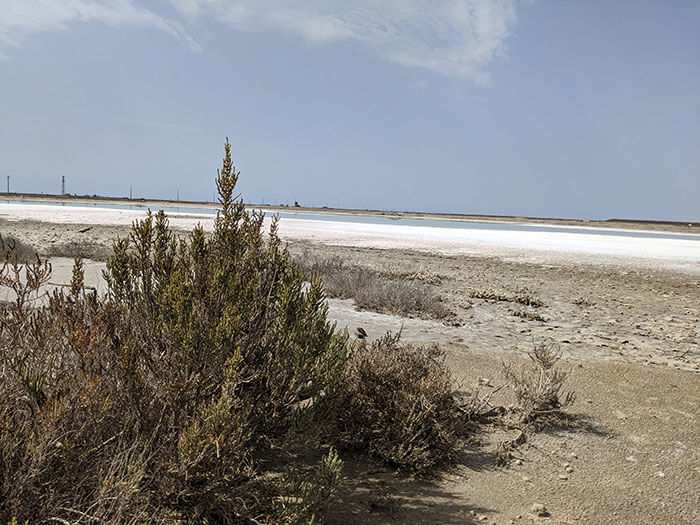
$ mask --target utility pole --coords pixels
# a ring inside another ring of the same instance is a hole
[[[10,175],[7,175],[7,192],[9,195],[10,191]]]
[[[62,184],[61,195],[65,195],[65,176],[62,176]]]
[[[130,186],[130,187],[129,199],[131,200],[133,199],[132,194],[132,186]]]

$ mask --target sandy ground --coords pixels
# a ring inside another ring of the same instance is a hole
[[[532,436],[515,454],[517,460],[498,468],[494,455],[497,443],[507,437],[497,428],[485,428],[459,462],[437,479],[426,481],[399,476],[382,467],[351,456],[345,457],[348,481],[339,501],[331,506],[329,521],[336,524],[371,523],[598,523],[700,523],[700,277],[696,268],[671,269],[624,260],[595,260],[573,254],[549,260],[541,254],[536,258],[516,257],[507,253],[452,253],[320,244],[291,236],[290,250],[327,256],[338,255],[351,264],[366,266],[391,276],[405,275],[432,285],[455,315],[450,324],[356,311],[351,301],[331,301],[330,315],[341,326],[363,326],[373,338],[402,326],[405,341],[441,343],[458,386],[469,390],[486,377],[494,388],[501,384],[501,360],[520,360],[535,342],[548,341],[559,345],[565,356],[563,365],[571,371],[566,387],[578,395],[564,422]],[[101,258],[111,238],[129,232],[125,225],[102,225],[97,221],[75,224],[0,220],[0,234],[10,233],[47,254],[69,254],[78,247]],[[525,289],[546,305],[538,308],[474,298],[475,291],[509,294]],[[71,261],[54,257],[55,281],[69,281]],[[100,288],[101,262],[87,262],[87,278]],[[539,519],[529,511],[534,502],[546,504],[551,516]],[[512,312],[536,313],[543,321],[523,319]],[[574,471],[563,471],[567,463]]]

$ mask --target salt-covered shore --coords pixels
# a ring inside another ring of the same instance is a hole
[[[493,256],[512,261],[559,264],[575,262],[673,270],[700,275],[700,235],[616,230],[588,228],[563,228],[553,223],[556,232],[542,224],[534,225],[528,229],[513,229],[509,224],[491,224],[488,229],[475,227],[474,223],[464,222],[458,227],[406,224],[397,221],[389,223],[375,223],[351,220],[321,220],[313,218],[280,218],[279,233],[284,240],[307,240],[326,244],[391,249],[406,249],[451,255]],[[16,203],[0,203],[0,219],[11,221],[38,221],[55,224],[72,224],[126,226],[146,215],[143,209],[129,210],[87,206]],[[200,223],[209,232],[213,227],[214,211],[208,214],[168,212],[171,227],[188,231]]]

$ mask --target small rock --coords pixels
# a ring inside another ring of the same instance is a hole
[[[472,516],[476,516],[476,512],[472,509],[471,511],[470,509],[470,515]]]
[[[517,459],[514,461],[514,465],[518,466],[522,465],[522,461],[521,459]]]
[[[656,476],[660,478],[661,478],[665,477],[665,473],[661,471],[657,471],[659,472],[656,472]]]
[[[577,459],[578,457],[576,453],[572,452],[571,455],[572,458]]]
[[[635,457],[631,455],[629,456],[627,456],[626,459],[629,462],[635,462],[637,461]]]
[[[628,416],[619,410],[615,409],[614,411],[613,409],[613,414],[619,419],[626,419],[627,417]]]
[[[561,474],[558,476],[560,480],[564,481],[568,480],[568,476],[565,475],[565,474]]]
[[[517,519],[522,519],[522,515],[518,515],[514,518]]]
[[[531,508],[531,510],[536,516],[541,517],[547,516],[548,514],[547,510],[545,505],[540,503],[534,503]]]
[[[480,385],[489,386],[491,381],[489,378],[487,378],[479,376],[478,379],[479,386]]]
[[[487,516],[482,514],[478,516],[478,520],[483,521],[489,520]]]
[[[525,482],[530,482],[531,480],[532,479],[527,476],[522,476],[522,480]]]
[[[565,472],[569,473],[573,472],[574,469],[570,466],[566,466],[568,467],[565,467]]]

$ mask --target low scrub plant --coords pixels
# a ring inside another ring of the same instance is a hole
[[[0,271],[0,284],[14,291],[15,301],[0,304],[0,522],[61,523],[296,523],[322,519],[323,506],[339,485],[341,463],[334,451],[327,455],[317,470],[305,476],[280,475],[294,466],[292,444],[313,448],[314,405],[302,403],[332,389],[344,373],[350,349],[346,332],[336,332],[327,319],[322,284],[315,278],[308,287],[302,273],[280,244],[274,220],[267,236],[262,231],[263,215],[246,212],[242,201],[234,192],[238,176],[232,164],[227,140],[223,166],[216,180],[222,207],[210,237],[199,226],[185,239],[175,239],[162,212],[135,223],[129,237],[116,240],[104,275],[110,291],[103,299],[83,287],[81,262],[77,259],[70,292],[55,291],[40,305],[34,302],[39,289],[50,277],[50,265],[38,260],[22,266],[10,250]]]
[[[308,276],[321,276],[325,291],[329,296],[344,299],[353,299],[357,307],[361,309],[401,315],[443,320],[454,315],[432,287],[417,280],[399,277],[395,278],[386,276],[372,269],[360,266],[346,264],[341,257],[313,258],[307,252],[296,259],[298,263]]]
[[[332,406],[332,438],[340,448],[363,451],[398,469],[419,474],[429,473],[454,456],[463,435],[465,419],[453,394],[451,375],[444,364],[444,354],[437,346],[417,347],[400,343],[400,333],[395,335],[390,333],[368,345],[362,345],[348,361],[341,381],[334,392],[325,398]]]
[[[503,375],[513,389],[517,402],[517,407],[522,422],[530,423],[543,418],[556,412],[564,406],[573,403],[575,396],[573,392],[562,393],[562,388],[568,374],[556,366],[562,354],[553,344],[540,343],[534,345],[533,351],[528,353],[530,363],[519,368],[512,364],[503,363],[502,368]]]

